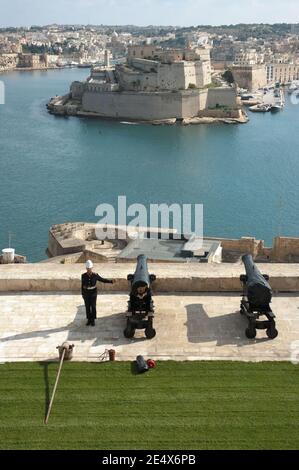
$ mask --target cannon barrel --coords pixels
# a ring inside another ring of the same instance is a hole
[[[131,281],[132,289],[135,290],[140,287],[146,287],[150,288],[151,282],[156,279],[154,275],[150,275],[148,271],[147,260],[146,256],[142,254],[137,257],[137,264],[135,272],[133,275],[129,275],[127,279]]]
[[[264,308],[268,308],[272,298],[272,291],[271,287],[265,278],[261,273],[254,262],[252,256],[248,254],[242,257],[246,272],[246,281],[247,297],[250,304],[257,308],[263,309]]]

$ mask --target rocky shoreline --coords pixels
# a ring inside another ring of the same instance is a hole
[[[243,124],[248,123],[249,119],[246,113],[242,110],[240,110],[239,116],[238,118],[222,117],[199,117],[187,118],[183,120],[182,124],[185,125],[212,124],[213,123],[236,124]]]

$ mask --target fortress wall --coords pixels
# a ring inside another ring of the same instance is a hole
[[[184,62],[185,83],[185,87],[187,90],[190,84],[195,86],[201,88],[211,83],[211,79],[210,66],[208,62],[195,61],[195,62]]]
[[[206,83],[204,77],[204,70],[202,62],[196,62],[195,65],[194,69],[195,75],[195,83],[197,87],[202,87],[206,85]],[[211,81],[207,82],[210,83],[210,82]]]
[[[76,81],[72,83],[71,86],[70,90],[72,98],[75,99],[82,100],[83,93],[85,88],[85,84],[81,82]]]
[[[206,109],[202,111],[201,112],[200,110],[199,117],[216,118],[223,119],[227,118],[232,119],[230,118],[239,119],[240,117],[240,110],[236,109],[221,108],[217,109],[215,108],[213,109]]]
[[[196,116],[198,115],[199,105],[199,97],[198,93],[194,93],[192,94],[182,95],[182,118],[187,118],[191,116],[189,115]]]
[[[51,232],[52,231],[49,231],[48,246],[48,251],[50,255],[54,257],[57,256],[62,255],[64,254],[63,249],[62,249],[60,244],[58,243],[56,239]]]
[[[146,60],[144,59],[137,58],[136,59],[132,59],[131,64],[134,67],[142,71],[147,72],[151,72],[154,68],[156,71],[158,66],[157,61]]]
[[[143,74],[137,71],[134,73],[126,70],[122,70],[121,74],[118,75],[119,83],[122,88],[128,91],[135,91],[142,90],[147,87],[154,91],[157,89],[158,84],[157,77],[157,73],[149,73]]]
[[[185,89],[188,89],[189,85],[199,86],[198,77],[198,67],[196,67],[194,62],[185,62],[184,65],[185,85]]]
[[[141,82],[141,89],[145,91],[156,91],[158,86],[158,84],[157,73],[147,73],[143,75],[140,84]]]
[[[208,95],[208,89],[204,89],[199,91],[199,111],[203,111],[203,110],[207,109]]]
[[[216,108],[217,104],[219,106],[225,106],[231,108],[237,108],[237,97],[235,88],[211,88],[209,89],[208,90],[208,94],[207,107],[210,108]]]
[[[137,58],[148,58],[152,57],[156,54],[156,50],[157,46],[155,45],[133,45],[128,47],[128,60],[129,62]]]
[[[85,240],[78,240],[74,238],[72,239],[66,240],[63,238],[58,239],[53,235],[51,231],[49,231],[48,246],[48,252],[52,257],[81,252],[85,250],[86,243]]]
[[[184,119],[187,118],[198,116],[199,112],[204,110],[206,108],[207,100],[207,90],[197,90],[195,91],[182,93],[182,116]]]
[[[104,117],[109,117],[119,119],[148,120],[153,120],[177,118],[181,118],[182,112],[182,98],[180,93],[151,93],[141,92],[137,93],[131,92],[99,93],[91,92],[85,92],[82,101],[84,111],[94,112]]]
[[[211,67],[210,60],[208,61],[204,61],[197,65],[199,75],[198,82],[198,87],[205,86],[211,83],[212,79],[211,71]]]
[[[234,66],[232,70],[235,82],[242,88],[248,89],[250,91],[254,91],[267,85],[267,73],[265,65],[254,65],[252,66]]]
[[[160,89],[175,90],[184,90],[186,87],[185,64],[184,62],[177,62],[179,63],[165,64],[160,64],[158,71],[158,82]]]
[[[208,63],[199,61],[193,61],[189,62],[184,61],[170,64],[160,64],[158,71],[159,71],[159,87],[162,89],[173,89],[177,90],[188,89],[189,85],[193,85],[197,87],[203,87],[211,82],[211,78],[210,67]]]
[[[120,119],[145,120],[159,120],[176,118],[181,119],[195,117],[208,108],[216,108],[216,104],[237,110],[236,95],[235,88],[214,88],[216,89],[189,90],[178,92],[168,93],[164,92],[135,92],[131,91],[117,92],[96,92],[87,90],[83,95],[82,101],[83,111],[93,112],[105,117]]]

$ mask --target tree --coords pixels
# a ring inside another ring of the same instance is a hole
[[[231,70],[227,70],[223,73],[222,78],[225,80],[229,83],[231,84],[234,83],[235,80],[234,79],[233,74]]]

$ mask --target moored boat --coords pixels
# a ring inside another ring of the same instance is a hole
[[[265,104],[260,104],[253,106],[249,107],[249,110],[253,112],[258,112],[262,113],[269,112],[271,109],[271,105]]]
[[[295,80],[297,81],[293,81],[290,85],[288,89],[288,94],[291,94],[297,91],[298,89],[299,91],[299,80]]]

